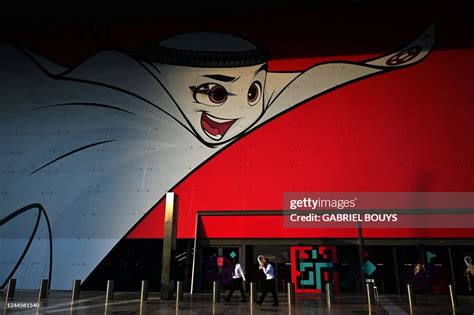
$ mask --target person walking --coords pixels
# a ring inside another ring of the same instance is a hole
[[[279,305],[278,300],[276,289],[276,282],[275,271],[273,265],[269,262],[268,258],[263,258],[262,263],[262,269],[266,277],[265,281],[264,282],[262,294],[259,299],[259,300],[255,302],[260,305],[262,304],[266,296],[269,292],[272,294],[273,298],[273,306],[277,306]]]
[[[233,275],[231,282],[230,289],[226,298],[223,299],[228,302],[229,302],[235,290],[239,289],[241,294],[242,299],[241,302],[245,302],[247,301],[244,289],[243,288],[243,281],[246,281],[245,274],[243,269],[237,257],[233,259],[234,267],[235,265]]]

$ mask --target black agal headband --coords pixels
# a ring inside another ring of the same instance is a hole
[[[175,65],[195,67],[215,68],[218,67],[238,67],[258,65],[266,62],[270,58],[266,50],[238,37],[222,33],[204,32],[191,32],[177,35],[153,44],[149,47],[142,51],[139,58],[152,62]]]

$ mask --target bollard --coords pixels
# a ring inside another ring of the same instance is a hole
[[[250,304],[252,305],[257,301],[257,297],[256,284],[255,282],[250,282]]]
[[[450,284],[449,287],[449,291],[450,303],[453,310],[455,310],[455,309],[457,305],[457,296],[455,286]]]
[[[177,281],[176,301],[176,303],[183,301],[184,295],[184,288],[183,281]]]
[[[147,280],[142,280],[141,289],[140,299],[141,301],[145,301],[148,300],[148,287],[149,281]]]
[[[47,279],[43,279],[40,281],[40,285],[38,298],[38,302],[42,301],[41,300],[46,298],[48,289],[48,281]]]
[[[77,280],[73,280],[72,291],[71,302],[73,302],[78,299],[79,299],[80,291],[81,280],[75,279]]]
[[[332,283],[326,283],[325,287],[326,293],[327,308],[331,308],[331,305],[334,304],[335,300],[334,293],[334,287]]]
[[[417,304],[416,303],[415,293],[412,285],[411,284],[407,284],[407,291],[408,301],[410,312],[411,313],[413,313],[413,310],[412,307]]]
[[[215,281],[213,283],[213,303],[216,303],[220,301],[220,291],[219,282]]]
[[[371,283],[366,283],[366,290],[367,298],[368,310],[370,314],[372,311],[372,307],[375,303],[374,296],[373,284]]]
[[[16,285],[16,279],[12,278],[10,278],[8,282],[8,286],[6,296],[6,300],[8,300],[14,298]]]
[[[375,302],[378,303],[379,301],[379,297],[378,288],[375,284],[373,287]]]
[[[114,280],[109,280],[107,281],[106,298],[106,302],[109,301],[113,300],[114,286]]]
[[[290,306],[295,303],[295,287],[293,283],[287,283],[288,301],[288,305]]]

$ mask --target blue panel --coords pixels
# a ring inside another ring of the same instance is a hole
[[[368,260],[364,263],[363,267],[366,274],[370,276],[376,269],[376,267],[373,263]]]
[[[305,280],[301,280],[301,282],[300,282],[302,286],[309,285],[314,285],[314,271],[310,271],[309,274],[309,279]],[[311,267],[314,265],[310,262],[301,262],[300,265],[300,272],[304,272],[304,271],[307,267]]]
[[[325,263],[315,263],[316,273],[317,273],[316,282],[317,285],[316,286],[317,289],[321,289],[321,282],[320,269],[323,268],[332,268],[333,266],[333,264],[331,263],[327,263],[323,262]]]

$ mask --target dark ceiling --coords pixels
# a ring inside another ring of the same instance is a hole
[[[324,55],[342,55],[391,51],[423,31],[432,23],[436,23],[436,49],[469,48],[474,47],[474,21],[469,1],[454,0],[448,1],[422,0],[340,0],[310,1],[294,0],[283,2],[275,0],[238,0],[233,2],[228,0],[181,0],[142,2],[129,0],[118,2],[61,1],[53,5],[45,5],[40,1],[29,3],[17,1],[2,5],[0,12],[0,41],[24,46],[49,56],[57,56],[57,61],[66,64],[73,64],[96,50],[115,49],[132,53],[159,39],[178,32],[201,30],[216,30],[237,35],[271,49],[275,57],[284,57]]]
[[[342,12],[349,12],[353,10],[367,10],[380,14],[396,11],[401,13],[416,10],[437,11],[443,14],[453,14],[449,11],[457,11],[457,14],[464,14],[469,15],[470,10],[457,9],[468,6],[469,1],[402,0],[341,0],[311,1],[293,0],[289,1],[247,0],[224,1],[220,0],[174,0],[167,2],[160,0],[151,2],[129,1],[120,2],[96,1],[94,3],[86,1],[63,1],[53,4],[46,4],[42,1],[32,1],[32,3],[17,1],[3,2],[0,12],[0,30],[15,30],[57,25],[112,22],[121,23],[126,22],[167,20],[173,18],[199,17],[209,19],[209,18],[242,15],[264,16],[270,13],[279,13],[296,14],[300,12],[319,11],[323,10],[328,12],[335,10]]]

